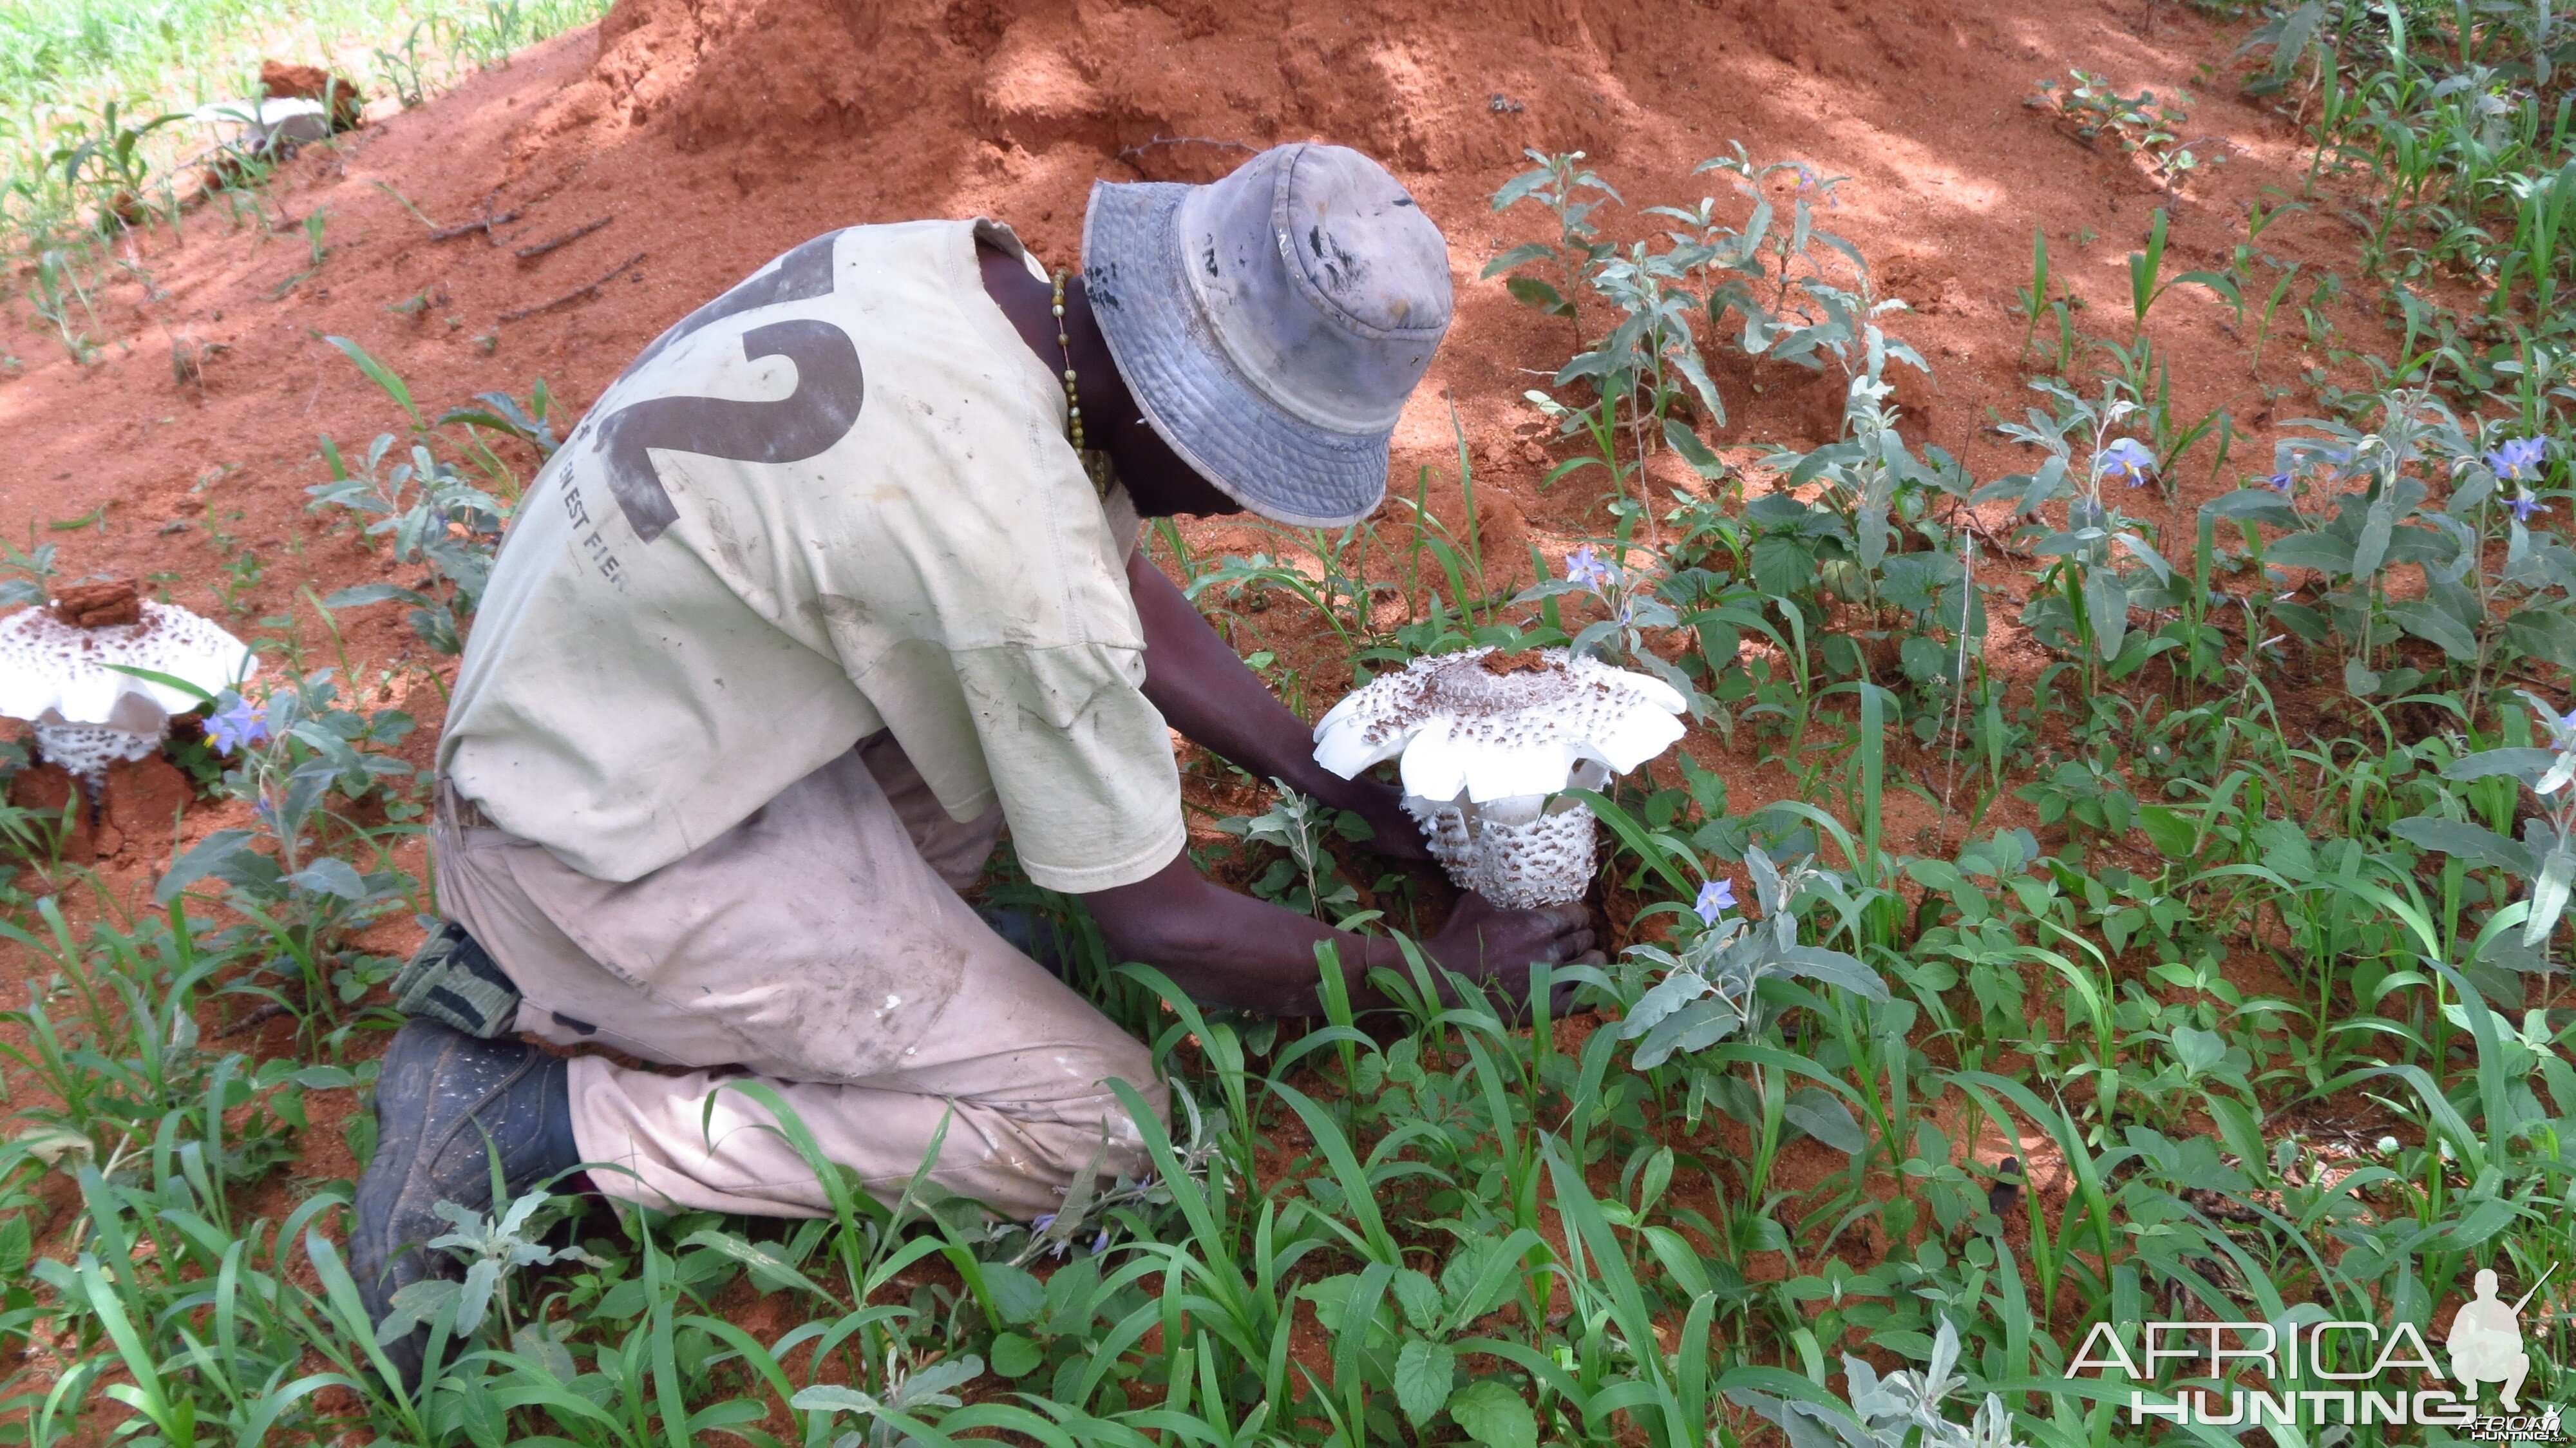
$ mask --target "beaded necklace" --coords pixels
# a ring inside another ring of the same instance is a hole
[[[1070,353],[1070,339],[1065,320],[1065,287],[1070,272],[1060,270],[1054,273],[1052,283],[1052,312],[1057,328],[1057,338],[1064,365],[1061,379],[1068,405],[1068,441],[1075,451],[1098,496],[1105,500],[1114,481],[1111,462],[1106,452],[1088,449],[1077,388],[1077,375]]]

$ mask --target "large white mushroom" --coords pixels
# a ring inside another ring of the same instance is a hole
[[[1665,751],[1682,736],[1686,699],[1662,680],[1551,649],[1513,655],[1482,648],[1419,659],[1345,697],[1316,725],[1316,761],[1344,778],[1399,755],[1405,807],[1423,827],[1432,852],[1456,882],[1506,906],[1525,908],[1580,899],[1592,870],[1596,821],[1581,801],[1563,795],[1570,788],[1595,789]]]
[[[211,693],[235,686],[255,671],[257,661],[245,644],[218,626],[180,607],[139,599],[130,583],[68,588],[53,602],[0,619],[0,716],[31,721],[41,757],[85,782],[95,797],[109,763],[145,758],[161,745],[173,716],[202,702],[183,690],[121,672],[113,664],[143,669],[182,679]]]
[[[240,127],[241,133],[235,144],[239,151],[255,155],[275,150],[290,151],[304,143],[329,137],[333,126],[322,101],[306,98],[268,98],[260,100],[231,100],[200,106],[189,113],[192,119],[211,126]]]

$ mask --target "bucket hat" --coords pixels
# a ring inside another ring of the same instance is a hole
[[[1445,240],[1404,188],[1376,162],[1349,148],[1303,142],[1266,150],[1214,184],[1094,183],[1083,244],[1085,282],[1094,316],[1145,418],[1185,461],[1231,498],[1267,518],[1303,526],[1343,526],[1369,514],[1385,495],[1391,430],[1451,322],[1452,298]]]

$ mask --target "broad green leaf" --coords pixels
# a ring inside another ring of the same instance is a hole
[[[1520,1396],[1498,1380],[1489,1378],[1473,1382],[1453,1396],[1449,1405],[1452,1417],[1471,1440],[1488,1448],[1537,1448],[1537,1425],[1530,1407]]]
[[[1726,466],[1693,431],[1677,419],[1667,419],[1664,425],[1664,436],[1669,446],[1702,477],[1717,478],[1725,474]]]
[[[312,865],[287,877],[287,882],[300,888],[318,894],[325,894],[353,901],[365,901],[368,892],[363,878],[345,861],[330,856],[313,861]]]
[[[1442,1295],[1439,1285],[1424,1272],[1407,1268],[1397,1270],[1390,1284],[1390,1289],[1406,1319],[1417,1330],[1428,1331],[1438,1318]]]
[[[2466,781],[2503,775],[2516,777],[2527,784],[2538,780],[2558,759],[2556,750],[2534,747],[2507,747],[2482,751],[2456,760],[2442,771],[2444,779]]]
[[[2302,527],[2302,519],[2283,495],[2266,488],[2242,488],[2215,498],[2201,508],[2201,516],[2213,518],[2239,518],[2289,529]]]
[[[2126,587],[2106,569],[2091,571],[2085,582],[2085,599],[2096,650],[2101,658],[2108,660],[2118,657],[2127,625],[2128,597]]]
[[[2388,615],[2406,632],[2436,645],[2454,660],[2468,661],[2477,658],[2478,648],[2474,634],[2457,619],[2430,603],[2420,599],[2395,602],[2388,605]]]
[[[401,601],[424,606],[434,601],[419,592],[393,584],[380,582],[354,586],[336,591],[324,598],[325,607],[335,609],[362,606],[388,601]]]
[[[2431,816],[2415,816],[2397,821],[2389,827],[2391,833],[2426,849],[2446,853],[2474,863],[2501,867],[2527,880],[2538,872],[2528,846],[2472,823]]]
[[[2307,568],[2338,576],[2354,573],[2354,550],[2352,545],[2328,533],[2308,532],[2290,535],[2271,544],[2264,550],[2264,562],[2270,566]]]
[[[1479,280],[1491,278],[1532,262],[1551,259],[1555,254],[1554,248],[1544,242],[1531,242],[1516,246],[1499,255],[1487,264],[1480,274]]]
[[[1414,1337],[1404,1342],[1394,1370],[1394,1385],[1399,1405],[1416,1429],[1421,1428],[1450,1401],[1455,1369],[1455,1353],[1450,1347]]]
[[[257,853],[252,849],[253,833],[247,830],[232,829],[215,831],[178,858],[155,889],[155,902],[166,906],[190,885],[210,875],[216,875],[232,866],[238,856]]]
[[[2137,824],[2157,850],[2169,859],[2186,860],[2192,856],[2197,833],[2195,825],[2176,810],[2163,805],[2145,804],[2139,808]]]
[[[1889,997],[1885,982],[1875,970],[1849,954],[1820,947],[1800,945],[1786,948],[1781,953],[1782,960],[1793,973],[1824,981],[1829,985],[1854,992],[1874,1001],[1885,1002]]]
[[[576,1363],[568,1347],[550,1333],[544,1325],[530,1323],[519,1326],[512,1335],[510,1351],[539,1367],[560,1384],[570,1384],[577,1374]]]
[[[1505,284],[1514,298],[1546,314],[1556,316],[1573,316],[1573,308],[1552,285],[1542,280],[1526,277],[1512,277]]]
[[[2562,668],[2576,668],[2576,619],[2571,619],[2562,606],[2544,602],[2520,609],[2504,621],[2504,640],[2513,650]]]
[[[1044,1352],[1032,1339],[1015,1332],[1003,1332],[995,1337],[992,1343],[990,1360],[993,1371],[1002,1377],[1019,1378],[1041,1366],[1044,1360]]]
[[[2568,902],[2572,883],[2576,883],[2576,853],[2561,845],[2550,850],[2542,862],[2539,877],[2533,891],[2530,915],[2526,921],[2522,939],[2525,946],[2537,946],[2553,931]]]
[[[2224,1060],[2227,1050],[2226,1038],[2218,1032],[2178,1025],[2171,1034],[2176,1057],[2189,1077],[2196,1078],[2204,1074]]]
[[[2396,501],[2394,493],[2384,493],[2369,506],[2354,545],[2349,573],[2354,579],[2366,579],[2376,574],[2386,560],[2396,523]]]
[[[1035,1321],[1046,1307],[1046,1285],[1025,1269],[1005,1263],[987,1263],[982,1268],[986,1288],[1005,1322],[1017,1324]]]
[[[1817,1140],[1847,1155],[1857,1155],[1866,1147],[1866,1135],[1845,1104],[1831,1093],[1816,1087],[1802,1087],[1788,1093],[1782,1108],[1783,1117]]]

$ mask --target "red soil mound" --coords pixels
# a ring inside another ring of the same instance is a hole
[[[1730,145],[1852,177],[1826,222],[1853,238],[1918,316],[1895,323],[1939,369],[1935,383],[1905,383],[1917,427],[1989,475],[2021,466],[1982,426],[2025,405],[2014,300],[2038,224],[2097,331],[2126,334],[2126,258],[2159,205],[2174,211],[2173,271],[2220,264],[2245,232],[2244,203],[2268,183],[2294,189],[2304,161],[2285,123],[2212,92],[2193,106],[2190,135],[2228,161],[2170,200],[2115,151],[2092,150],[2022,103],[2037,78],[2079,67],[2164,94],[2229,61],[2233,35],[2174,7],[2082,0],[1967,0],[1949,5],[1770,0],[1482,4],[1051,0],[621,0],[607,19],[290,165],[259,225],[214,206],[119,247],[128,264],[98,299],[103,362],[78,366],[31,316],[0,335],[26,374],[0,385],[0,528],[60,543],[67,576],[146,576],[189,606],[214,609],[226,559],[254,551],[259,575],[235,592],[245,618],[282,611],[306,582],[323,591],[394,572],[302,515],[323,430],[351,443],[402,420],[323,336],[355,337],[434,407],[543,377],[576,414],[654,333],[780,250],[827,227],[977,212],[1009,220],[1049,262],[1075,264],[1086,191],[1094,179],[1198,180],[1222,173],[1249,149],[1310,136],[1368,149],[1404,178],[1451,239],[1460,321],[1399,433],[1398,480],[1455,468],[1451,403],[1475,452],[1492,545],[1514,554],[1526,529],[1556,548],[1601,521],[1581,480],[1543,496],[1536,483],[1561,450],[1518,397],[1564,359],[1570,333],[1477,278],[1488,257],[1539,232],[1536,211],[1492,215],[1487,199],[1532,149],[1581,150],[1637,206],[1715,195],[1738,217],[1726,178],[1689,172]],[[2156,316],[2185,418],[2225,403],[2259,436],[2269,407],[2221,310],[2180,292]],[[1839,415],[1839,384],[1786,368],[1726,372],[1730,441],[1823,441]],[[424,655],[392,603],[343,615],[360,662]],[[2267,251],[2335,264],[2347,239],[2324,207],[2263,234]],[[2294,381],[2300,346],[2282,336],[2265,364],[2269,381]],[[1252,547],[1244,529],[1198,527],[1201,547]],[[315,269],[299,223],[318,212],[329,253]],[[441,227],[492,217],[491,228],[441,239],[411,209]],[[1648,220],[1614,207],[1607,223],[1637,233]],[[1342,687],[1334,664],[1311,676],[1326,696]],[[1772,793],[1748,778],[1739,803]]]

